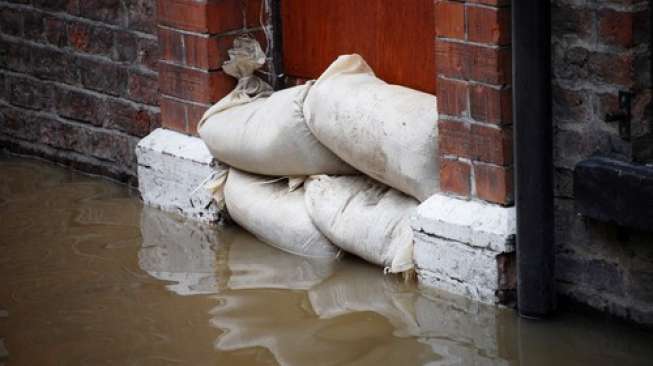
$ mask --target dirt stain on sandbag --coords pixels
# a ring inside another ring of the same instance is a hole
[[[99,178],[80,175],[46,163],[0,156],[0,304],[8,316],[0,318],[0,364],[13,365],[276,365],[390,365],[459,364],[529,365],[534,364],[577,365],[598,364],[647,365],[653,357],[652,333],[575,314],[565,314],[554,321],[533,323],[518,319],[512,311],[493,308],[436,292],[422,291],[394,276],[383,276],[381,269],[350,257],[334,262],[294,256],[269,247],[236,227],[218,228],[199,224],[153,209],[144,209],[132,191]],[[598,350],[596,344],[609,345]]]

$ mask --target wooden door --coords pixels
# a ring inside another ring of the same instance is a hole
[[[303,78],[316,78],[339,54],[358,53],[362,55],[375,71],[378,76],[388,82],[403,85],[434,94],[436,85],[436,73],[434,41],[435,33],[433,0],[282,0],[283,46],[285,74]]]

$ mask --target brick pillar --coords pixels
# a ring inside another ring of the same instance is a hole
[[[161,58],[159,65],[159,74],[161,118],[163,127],[190,134],[196,134],[196,124],[206,109],[227,94],[236,85],[236,80],[221,71],[221,64],[228,58],[227,51],[232,45],[234,38],[240,34],[239,30],[243,30],[243,9],[245,12],[248,31],[253,32],[258,36],[262,33],[259,28],[251,28],[258,25],[261,0],[158,0],[159,43]]]
[[[510,0],[476,0],[458,1],[436,0],[435,5],[436,27],[436,50],[439,141],[440,177],[442,191],[466,198],[472,197],[509,206],[513,201],[512,134],[510,18]]]

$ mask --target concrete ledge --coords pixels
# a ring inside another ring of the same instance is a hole
[[[467,201],[443,195],[436,194],[421,204],[417,209],[417,213],[411,220],[411,225],[414,230],[456,241],[480,248],[485,248],[500,252],[514,251],[514,238],[516,231],[516,213],[514,208],[474,201]]]
[[[463,200],[439,194],[436,194],[421,204],[411,219],[411,223],[415,236],[414,258],[419,279],[421,285],[440,289],[486,303],[498,303],[504,300],[503,295],[514,282],[514,271],[511,267],[514,263],[507,263],[508,254],[514,252],[514,242],[516,230],[516,217],[514,207],[506,207],[479,202]]]
[[[157,129],[141,140],[136,147],[136,153],[138,164],[139,188],[145,204],[167,211],[174,212],[199,221],[214,222],[221,220],[222,214],[212,202],[212,198],[208,192],[201,188],[191,195],[194,189],[198,187],[208,177],[214,172],[219,173],[227,169],[225,166],[215,161],[200,138],[185,135],[165,129]]]

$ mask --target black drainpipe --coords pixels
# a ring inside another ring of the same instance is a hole
[[[515,185],[515,193],[517,217],[517,293],[519,314],[524,317],[541,318],[551,314],[555,307],[553,199],[553,162],[551,104],[550,0],[514,0],[512,4],[513,97]]]
[[[270,0],[270,18],[272,31],[272,35],[270,55],[272,59],[272,85],[274,90],[279,90],[285,88],[285,80],[283,60],[283,44],[281,6],[281,0]]]

